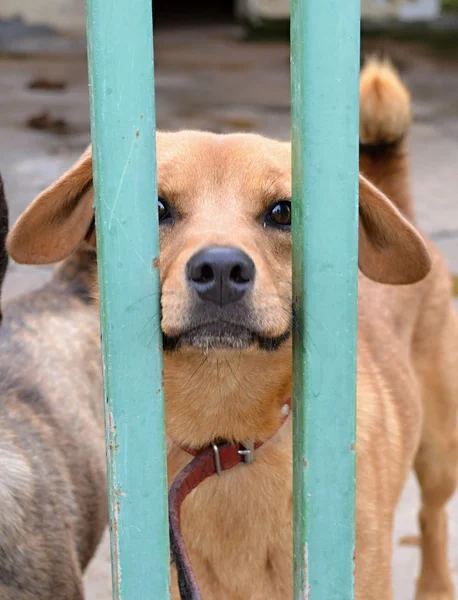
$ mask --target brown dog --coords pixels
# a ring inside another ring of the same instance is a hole
[[[0,333],[0,600],[79,600],[83,598],[82,573],[93,554],[105,527],[107,509],[105,475],[105,459],[99,353],[98,317],[88,293],[88,274],[94,266],[93,258],[69,260],[57,273],[53,281],[43,288],[7,305]],[[0,290],[7,263],[4,241],[7,228],[7,205],[0,185]]]
[[[291,326],[290,146],[254,135],[218,135],[194,132],[157,134],[161,249],[162,325],[164,336],[169,478],[170,482],[192,457],[181,447],[199,448],[219,439],[234,441],[269,440],[257,453],[255,462],[207,479],[183,504],[182,531],[203,596],[206,600],[282,600],[292,597],[292,537],[291,422],[279,427],[282,405],[291,392]],[[458,323],[451,303],[449,275],[442,259],[428,241],[427,247],[414,227],[403,138],[410,122],[410,97],[391,68],[385,64],[371,62],[361,75],[361,167],[360,196],[358,411],[356,596],[357,600],[390,600],[392,527],[396,504],[410,468],[415,466],[422,490],[422,567],[417,598],[423,600],[451,600],[454,596],[447,563],[445,503],[455,489],[457,452],[456,407],[458,396]],[[69,172],[36,199],[15,225],[9,239],[10,254],[21,263],[48,263],[71,257],[81,246],[95,248],[90,150]],[[81,356],[73,346],[87,336],[66,312],[59,327],[74,327],[71,348],[60,330],[60,348],[72,355],[71,374],[98,354],[98,348]],[[46,305],[49,320],[57,319],[55,308]],[[172,598],[179,598],[175,580]],[[81,380],[75,387],[81,397]]]

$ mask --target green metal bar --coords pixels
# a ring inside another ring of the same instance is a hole
[[[103,357],[113,585],[113,598],[120,600],[166,600],[169,596],[169,558],[167,516],[165,435],[163,391],[161,378],[162,364],[159,301],[157,194],[155,159],[155,126],[151,0],[86,0],[87,21],[96,216]]]
[[[356,0],[292,0],[291,32],[293,175],[293,293],[300,334],[294,338],[294,598],[316,600],[351,600],[354,596],[355,460],[357,257],[358,92],[360,3]]]

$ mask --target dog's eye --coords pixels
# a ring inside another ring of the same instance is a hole
[[[158,200],[158,212],[159,222],[162,223],[166,221],[172,220],[172,216],[169,208],[165,200],[159,197]]]
[[[274,204],[269,210],[266,215],[265,222],[266,225],[283,229],[289,229],[291,226],[291,201],[281,201]]]

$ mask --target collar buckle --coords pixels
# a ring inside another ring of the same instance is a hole
[[[249,441],[245,443],[244,443],[242,448],[238,450],[238,454],[242,456],[244,464],[250,464],[254,462],[255,458],[255,446],[253,441]]]
[[[255,457],[255,445],[253,441],[250,441],[240,445],[241,447],[237,450],[237,454],[242,457],[242,462],[245,464],[253,464]],[[222,465],[220,453],[220,446],[216,443],[212,443],[211,446],[213,450],[214,456],[215,466],[217,475],[220,476],[224,470]]]
[[[214,457],[217,475],[220,476],[222,473],[221,460],[219,452],[219,447],[217,443],[212,443],[213,453],[214,451]]]

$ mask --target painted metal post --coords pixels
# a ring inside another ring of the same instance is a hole
[[[294,343],[294,552],[295,600],[349,600],[353,598],[354,581],[356,358],[357,256],[358,97],[360,1],[353,0],[292,0],[291,32],[293,175],[293,271],[295,308],[301,335],[296,335]]]
[[[86,0],[87,20],[96,217],[104,377],[113,581],[113,597],[117,600],[166,600],[169,596],[169,561],[166,483],[166,464],[159,298],[157,196],[155,156],[155,126],[151,0]]]

